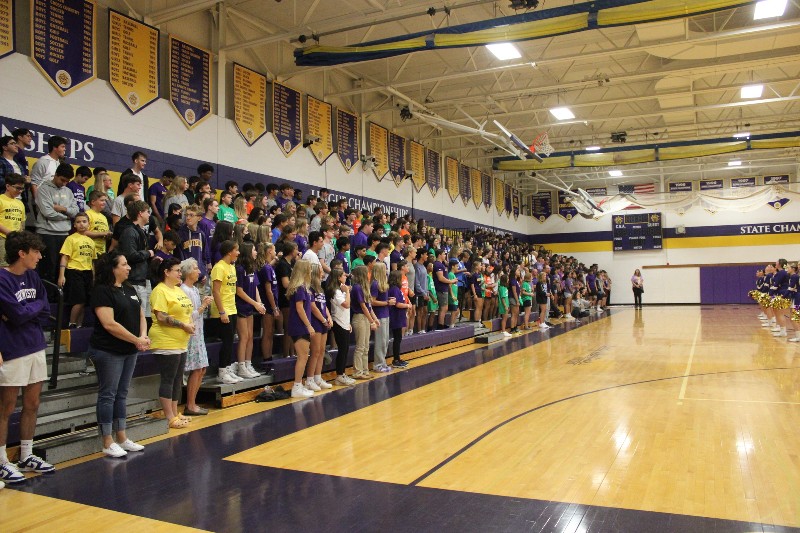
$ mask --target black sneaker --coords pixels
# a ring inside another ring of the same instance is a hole
[[[395,359],[392,364],[393,367],[398,368],[404,368],[408,366],[408,362],[403,360],[397,359]]]
[[[547,325],[552,328],[553,326],[554,328],[554,324],[551,323],[547,321],[545,322],[546,324]]]

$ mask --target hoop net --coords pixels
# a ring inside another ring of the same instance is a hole
[[[533,142],[532,148],[533,152],[544,156],[548,157],[554,152],[554,148],[550,145],[549,141],[548,132],[543,132],[536,137]]]

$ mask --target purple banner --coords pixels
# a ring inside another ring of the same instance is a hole
[[[714,180],[701,180],[699,183],[699,187],[700,191],[710,190],[723,189],[724,183],[722,179],[716,179]]]
[[[607,188],[605,187],[596,187],[592,188],[588,188],[584,190],[591,196],[606,196],[608,195]]]
[[[406,174],[405,163],[405,138],[390,132],[389,135],[389,145],[388,149],[389,157],[389,167],[390,173],[397,187],[399,187],[404,179]]]
[[[211,111],[211,53],[174,37],[169,36],[170,102],[187,127],[191,129],[210,115]]]
[[[517,189],[513,189],[512,198],[512,213],[516,221],[520,214],[520,194]]]
[[[337,124],[336,128],[337,138],[337,153],[340,160],[346,171],[349,173],[359,159],[358,154],[358,116],[337,108]]]
[[[95,3],[91,0],[31,0],[32,57],[36,65],[61,94],[65,95],[96,78],[95,27]]]
[[[553,213],[553,195],[552,191],[541,191],[530,196],[530,208],[533,217],[541,223],[544,223]]]
[[[576,209],[572,205],[568,196],[562,191],[558,191],[558,214],[564,218],[569,221],[573,218],[578,214]]]
[[[492,178],[489,174],[481,173],[482,185],[482,202],[487,212],[491,211],[492,201]]]
[[[730,184],[731,188],[752,187],[756,187],[756,177],[744,177],[742,178],[730,178]]]
[[[763,184],[766,185],[789,184],[789,174],[784,174],[782,175],[765,175],[763,178]]]
[[[670,182],[668,187],[669,193],[684,192],[691,192],[694,187],[694,182],[690,181],[682,181],[680,182]]]
[[[512,212],[512,187],[508,184],[504,184],[504,203],[505,201],[504,210],[507,217],[510,217]]]
[[[430,149],[426,149],[425,166],[426,164],[426,181],[433,197],[435,197],[441,187],[441,159],[439,153]]]
[[[467,206],[471,198],[470,168],[464,164],[459,164],[458,180],[459,194],[465,206]]]
[[[300,92],[278,83],[273,82],[272,129],[273,136],[286,157],[302,144],[302,97]]]

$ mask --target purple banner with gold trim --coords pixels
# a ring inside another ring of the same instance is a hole
[[[96,78],[96,55],[95,46],[96,6],[93,0],[31,0],[31,20],[32,60],[62,96],[67,94]]]
[[[553,213],[553,191],[541,191],[530,195],[529,199],[532,216],[541,223],[544,223]]]
[[[512,211],[512,188],[509,184],[505,184],[504,201],[505,203],[504,208],[507,218],[510,218]]]
[[[561,216],[567,220],[572,220],[578,213],[576,208],[572,206],[572,204],[568,196],[562,191],[558,191],[558,215]]]
[[[337,127],[336,132],[337,150],[337,155],[345,169],[349,173],[359,159],[358,152],[359,143],[358,134],[358,119],[356,115],[348,112],[341,109],[337,109]]]
[[[491,210],[492,202],[492,179],[491,175],[485,173],[481,173],[481,177],[482,185],[481,189],[482,195],[482,203],[484,206],[487,213]]]
[[[186,126],[191,129],[210,116],[211,110],[212,79],[211,70],[211,53],[205,49],[199,48],[170,35],[169,40],[170,102]]]
[[[426,171],[426,182],[433,197],[436,197],[442,185],[441,172],[441,157],[439,153],[433,150],[426,149],[425,165]]]
[[[515,220],[517,220],[520,214],[520,197],[518,189],[513,189],[512,198],[512,213]]]
[[[297,148],[302,145],[302,96],[300,92],[273,81],[272,118],[272,134],[285,156],[289,156]]]
[[[459,163],[459,194],[466,208],[471,198],[470,167]]]
[[[389,131],[389,143],[388,147],[389,169],[391,176],[397,187],[399,187],[404,179],[406,174],[405,163],[406,156],[405,151],[405,139]]]

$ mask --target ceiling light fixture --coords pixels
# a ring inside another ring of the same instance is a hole
[[[741,98],[745,99],[749,99],[760,98],[763,92],[763,85],[759,84],[753,85],[747,85],[741,87],[740,94]]]
[[[565,107],[559,107],[550,109],[550,113],[558,120],[570,120],[575,118],[575,116],[569,108]]]
[[[735,138],[749,138],[750,136],[750,132],[740,132],[742,133],[737,133],[732,136]]]
[[[507,60],[521,58],[521,53],[512,43],[494,43],[486,45],[486,47],[498,60]]]
[[[737,167],[742,165],[742,161],[740,160],[733,160],[731,161],[730,161],[726,164],[730,167]]]
[[[779,17],[784,14],[787,4],[787,0],[763,0],[756,3],[753,19],[758,20],[769,18]]]
[[[597,151],[601,150],[601,146],[595,145],[593,146],[589,146],[584,149],[587,151]]]
[[[610,170],[609,172],[609,176],[612,177],[621,177],[623,176],[623,172],[620,170]]]

